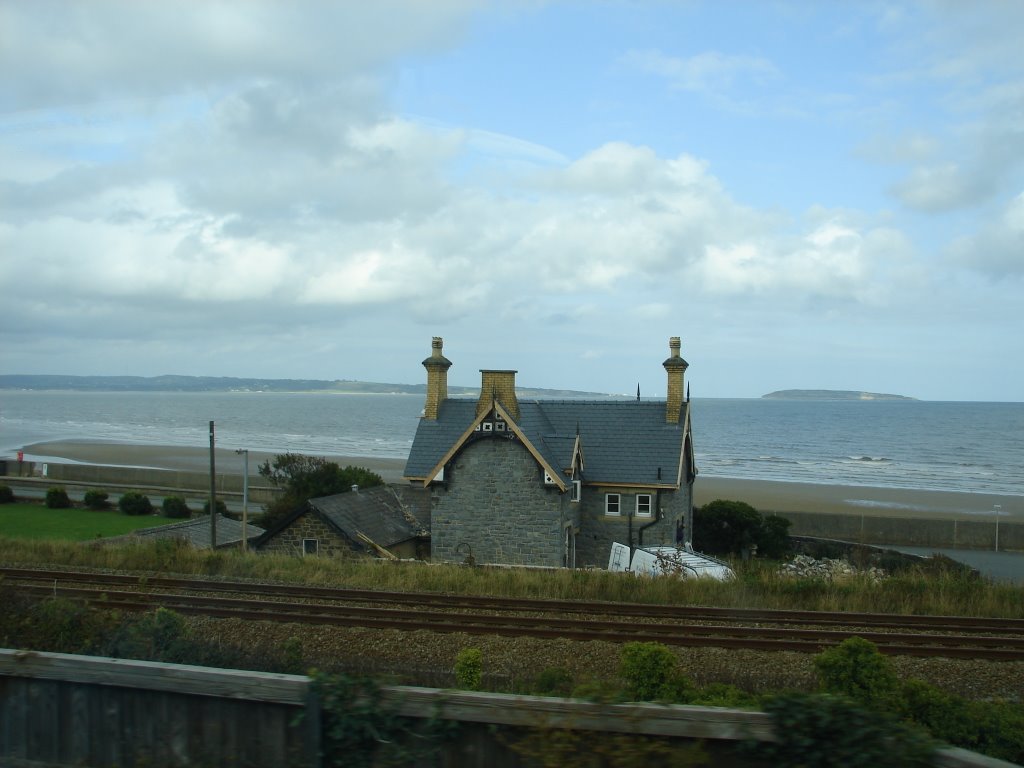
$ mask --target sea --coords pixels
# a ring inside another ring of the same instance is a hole
[[[946,402],[903,400],[825,401],[759,399],[694,399],[690,405],[697,467],[704,476],[1016,495],[1024,494],[1024,403]],[[0,456],[12,456],[25,445],[52,440],[102,440],[127,443],[208,447],[210,420],[215,422],[218,446],[274,453],[293,452],[324,456],[404,458],[408,453],[424,403],[422,395],[234,392],[199,393],[153,392],[73,392],[0,390]]]

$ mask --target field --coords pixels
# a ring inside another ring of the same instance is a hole
[[[84,541],[123,535],[139,529],[181,521],[161,516],[128,516],[116,510],[97,511],[79,508],[51,509],[41,504],[16,503],[0,505],[0,536],[13,539]]]

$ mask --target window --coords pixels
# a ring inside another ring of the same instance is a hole
[[[305,538],[302,540],[303,554],[306,555],[318,555],[318,539],[312,538]]]
[[[581,502],[581,480],[572,480],[571,492],[570,501],[575,502]]]
[[[651,494],[638,494],[636,497],[636,508],[635,513],[637,517],[652,517],[652,498]]]
[[[493,422],[482,422],[482,428],[484,432],[492,432],[494,426]]]
[[[605,494],[605,514],[611,516],[620,516],[620,494],[614,493]]]

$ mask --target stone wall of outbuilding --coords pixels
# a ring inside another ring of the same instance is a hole
[[[318,555],[323,556],[349,556],[355,552],[347,538],[341,535],[315,512],[307,512],[276,534],[259,548],[260,553],[281,554],[292,556],[300,556],[304,554],[303,539],[316,539],[318,543]]]

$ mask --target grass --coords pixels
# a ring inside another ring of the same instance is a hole
[[[0,504],[0,536],[20,540],[84,541],[127,534],[135,530],[180,521],[161,516],[128,516],[117,510],[97,511],[79,508],[51,509],[41,504],[24,503]]]
[[[733,563],[739,577],[729,584],[707,580],[646,579],[598,570],[550,571],[480,568],[419,563],[397,563],[363,558],[294,557],[221,550],[214,552],[194,549],[174,541],[134,542],[99,548],[44,537],[15,539],[0,522],[0,562],[8,564],[57,564],[129,571],[171,573],[195,576],[214,575],[230,578],[300,584],[438,593],[620,601],[636,603],[892,613],[1024,618],[1024,588],[993,582],[956,572],[931,573],[916,568],[877,583],[860,577],[841,583],[779,577],[776,563],[758,561]],[[136,526],[160,524],[164,517],[132,518],[114,514],[67,509],[60,512],[76,522],[111,518]],[[98,523],[86,528],[82,539],[95,539]],[[39,515],[58,512],[35,506],[30,514]],[[0,520],[7,518],[10,505],[0,506]]]

